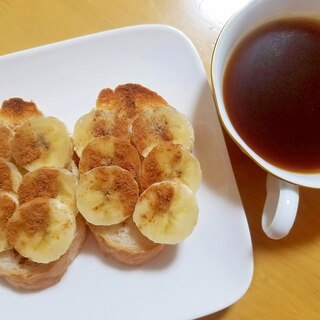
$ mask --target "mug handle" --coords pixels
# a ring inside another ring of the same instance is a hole
[[[266,187],[267,193],[262,216],[262,226],[263,230],[268,237],[277,240],[283,238],[288,234],[294,223],[297,212],[299,201],[299,187],[297,186],[279,179],[270,174],[267,175]]]

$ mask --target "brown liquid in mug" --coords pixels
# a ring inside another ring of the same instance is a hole
[[[320,21],[305,19],[288,19],[271,22],[261,27],[243,39],[231,55],[225,71],[223,83],[223,94],[227,112],[232,123],[237,132],[250,148],[267,161],[279,167],[290,171],[303,172],[320,172]]]

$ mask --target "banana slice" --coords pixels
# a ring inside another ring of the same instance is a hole
[[[81,157],[84,147],[93,139],[97,137],[110,135],[118,137],[127,140],[131,139],[129,137],[128,121],[124,118],[120,118],[115,112],[109,112],[102,110],[94,110],[89,113],[82,116],[76,123],[74,129],[73,137],[75,150],[78,156]]]
[[[24,176],[18,190],[19,201],[21,205],[38,197],[56,198],[69,207],[74,214],[77,214],[76,200],[75,193],[76,193],[77,179],[72,173],[65,169],[57,168],[48,168],[44,167],[28,173]]]
[[[159,107],[169,107],[168,103],[160,96],[155,92],[149,89],[138,84],[128,83],[126,84],[120,85],[113,90],[109,88],[106,88],[100,91],[96,103],[97,108],[116,112],[120,115],[119,116],[125,119],[129,119],[130,124],[137,115],[147,109],[153,109]]]
[[[15,211],[18,206],[18,201],[15,195],[11,193],[3,191],[0,190],[0,252],[7,250],[12,248],[12,247],[7,240],[6,232],[8,219],[10,218]]]
[[[199,161],[186,149],[180,145],[168,142],[159,145],[154,148],[143,161],[141,173],[141,183],[142,189],[146,189],[152,184],[166,180],[177,181],[186,184],[194,193],[198,190],[201,180],[202,175]]]
[[[4,159],[0,158],[0,189],[4,191],[17,193],[17,191],[22,178],[21,174],[14,164],[13,164],[9,162]]]
[[[198,208],[196,198],[193,192],[185,185],[181,183],[169,181],[163,181],[152,185],[142,193],[136,205],[133,215],[133,219],[140,231],[148,238],[155,243],[170,244],[176,244],[182,241],[191,234],[197,222],[198,214]]]
[[[107,226],[119,223],[123,221],[133,213],[136,202],[139,196],[139,191],[138,186],[132,175],[128,171],[116,166],[100,166],[89,171],[80,177],[79,183],[76,194],[77,206],[79,211],[89,223],[96,225],[102,225]]]
[[[11,99],[3,101],[2,106],[0,110],[0,119],[9,125],[15,130],[25,121],[34,117],[42,115],[42,114],[38,109],[35,103],[31,101],[32,102],[27,102],[20,98],[11,98]]]
[[[186,117],[182,114],[173,109],[165,108],[158,108],[153,110],[147,110],[140,114],[133,123],[131,141],[142,156],[146,157],[151,150],[160,143],[167,142],[171,142],[182,145],[189,150],[192,150],[194,141],[194,133],[192,125]]]
[[[89,143],[84,149],[79,163],[79,167],[80,175],[96,167],[104,165],[108,166],[112,165],[116,165],[120,167],[129,171],[137,181],[140,177],[141,163],[139,154],[135,148],[128,142],[124,140],[115,137],[109,136],[104,137],[100,137],[96,138]]]
[[[20,255],[38,263],[48,263],[56,260],[67,251],[74,238],[76,230],[76,222],[75,217],[71,210],[57,199],[41,198],[36,198],[20,206],[9,219],[7,225],[7,238],[9,242]]]
[[[39,116],[26,121],[23,124],[17,131],[12,143],[12,154],[17,164],[29,171],[33,171],[41,167],[59,167],[63,168],[68,166],[71,162],[72,150],[72,142],[70,137],[64,124],[56,118],[52,117]]]
[[[14,132],[11,130],[9,126],[2,122],[0,122],[0,158],[5,158],[3,159],[10,160],[11,158],[11,143],[14,136]]]

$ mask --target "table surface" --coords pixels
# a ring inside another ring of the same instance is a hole
[[[206,317],[203,319],[320,319],[320,190],[315,190],[302,188],[300,193],[301,197],[297,218],[291,233],[285,239],[278,241],[270,240],[263,234],[260,223],[262,209],[265,196],[265,173],[245,155],[240,150],[225,133],[228,149],[240,193],[247,216],[252,236],[255,268],[252,284],[247,292],[238,302],[226,309]],[[249,0],[227,0],[223,1],[205,0],[123,0],[119,1],[103,0],[58,0],[54,1],[36,0],[0,0],[0,55],[100,31],[138,24],[155,23],[167,24],[178,28],[188,36],[194,44],[200,55],[210,83],[210,63],[215,40],[223,25],[232,14]]]

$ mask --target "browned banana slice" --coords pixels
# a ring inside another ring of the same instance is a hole
[[[7,225],[7,238],[9,242],[19,254],[37,263],[47,263],[59,259],[69,248],[76,234],[76,223],[75,216],[67,206],[56,199],[46,198],[37,198],[20,205],[9,219]]]
[[[77,178],[71,172],[66,169],[56,168],[48,168],[44,167],[25,174],[19,187],[18,192],[19,200],[20,204],[30,201],[38,197],[42,197],[55,198],[59,200],[70,208],[75,215],[77,213],[76,200],[75,196],[77,183]]]
[[[64,168],[70,166],[73,149],[72,141],[65,126],[61,121],[54,117],[38,116],[24,122],[18,129],[12,142],[12,155],[17,164],[29,171],[33,171],[41,167],[57,167]]]
[[[79,167],[80,175],[96,167],[104,165],[108,166],[112,165],[116,165],[120,167],[129,171],[137,181],[140,176],[141,164],[139,154],[135,148],[128,142],[124,140],[115,137],[109,136],[104,137],[100,137],[96,138],[89,143],[84,149],[80,160]]]
[[[146,157],[151,150],[156,146],[164,142],[170,142],[180,144],[189,150],[192,150],[194,141],[194,133],[192,125],[186,117],[182,114],[173,109],[165,108],[158,108],[153,110],[146,110],[137,117],[133,123],[132,130],[132,136],[131,141],[142,156]]]
[[[128,121],[119,117],[115,112],[109,112],[102,110],[94,110],[89,113],[82,116],[76,123],[74,129],[73,138],[75,151],[80,158],[83,150],[88,143],[93,139],[97,137],[104,136],[115,136],[121,138],[125,140],[130,140],[129,134],[129,130]]]
[[[180,182],[186,184],[194,193],[198,190],[201,180],[202,175],[199,162],[191,153],[191,152],[180,145],[167,142],[159,145],[154,148],[143,161],[141,173],[141,183],[142,189],[145,189],[154,183],[168,180]]]
[[[116,166],[102,166],[93,169],[82,175],[80,178],[76,194],[77,204],[79,211],[89,223],[96,225],[111,225],[119,223],[126,219],[133,213],[136,202],[139,196],[139,189],[137,184],[133,177],[128,171]]]
[[[191,234],[197,222],[198,214],[198,208],[195,194],[185,185],[181,183],[170,181],[163,181],[152,185],[142,193],[136,205],[133,215],[133,220],[136,224],[139,230],[148,238],[153,242],[165,244],[176,244],[182,241]]]

